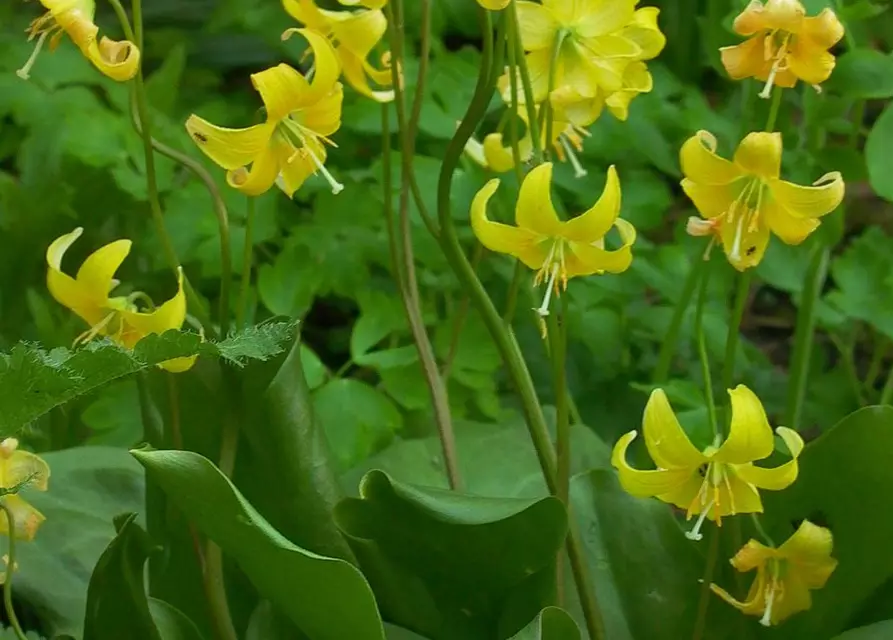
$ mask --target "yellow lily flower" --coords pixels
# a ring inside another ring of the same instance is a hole
[[[19,77],[27,80],[34,64],[45,41],[49,38],[49,47],[52,51],[58,46],[63,33],[67,33],[72,40],[97,69],[107,76],[118,81],[125,81],[134,77],[139,68],[140,52],[134,43],[127,41],[115,41],[103,36],[97,43],[98,28],[94,22],[95,8],[95,0],[40,0],[48,12],[34,20],[28,29],[29,41],[37,37],[37,43],[33,52],[23,67],[16,72]]]
[[[388,87],[392,85],[392,73],[388,63],[381,69],[374,67],[368,60],[369,55],[382,39],[387,29],[387,19],[380,10],[348,11],[329,11],[318,8],[313,0],[283,0],[283,6],[290,16],[310,29],[326,37],[332,45],[340,62],[344,77],[348,84],[363,95],[383,103],[393,101],[394,90],[375,90],[370,87],[369,79],[378,86]],[[390,60],[390,53],[382,55],[382,61]],[[283,37],[295,30],[290,28]]]
[[[471,220],[473,231],[481,243],[492,251],[508,254],[522,261],[527,267],[537,270],[536,284],[548,280],[544,299],[537,311],[541,317],[547,316],[552,292],[559,292],[559,282],[566,289],[568,279],[579,276],[623,272],[630,266],[632,258],[631,246],[635,240],[635,229],[630,223],[618,217],[620,207],[621,191],[616,171],[612,165],[608,170],[606,185],[598,201],[588,211],[568,221],[558,219],[550,194],[553,164],[545,163],[533,169],[522,181],[515,212],[517,227],[490,221],[486,213],[487,204],[499,185],[499,179],[490,180],[476,195],[471,206]],[[604,246],[605,235],[615,226],[619,232],[623,246],[616,250],[607,250]]]
[[[486,9],[493,11],[498,11],[503,9],[509,4],[510,0],[477,0],[479,5]]]
[[[707,131],[699,131],[682,145],[680,156],[684,178],[680,184],[707,223],[691,223],[689,231],[699,229],[702,234],[715,233],[720,237],[730,264],[740,271],[756,266],[762,260],[772,232],[787,244],[798,244],[820,225],[819,218],[833,211],[841,202],[846,189],[840,172],[827,173],[810,186],[801,186],[780,179],[782,140],[781,133],[756,132],[748,134],[740,144],[731,162],[716,155],[716,138]]]
[[[756,467],[753,462],[768,457],[774,450],[774,437],[762,405],[756,395],[743,384],[729,391],[731,402],[731,424],[728,437],[723,442],[718,439],[702,451],[697,449],[688,438],[677,419],[663,390],[653,391],[646,406],[643,419],[643,431],[647,450],[657,466],[656,470],[637,470],[626,462],[626,450],[638,434],[633,430],[620,438],[613,449],[612,464],[618,471],[620,482],[627,492],[638,497],[654,497],[687,510],[687,518],[700,514],[694,527],[687,535],[690,539],[701,540],[700,528],[707,517],[720,525],[722,516],[763,511],[758,489],[781,490],[793,483],[798,473],[797,459],[803,448],[803,441],[796,432],[785,427],[778,427],[775,432],[783,439],[793,459],[776,468]]]
[[[524,49],[529,52],[526,57],[536,102],[544,100],[549,91],[551,63],[557,47],[558,55],[554,71],[553,87],[558,88],[568,85],[583,98],[594,98],[599,91],[609,94],[622,89],[624,70],[630,62],[644,59],[652,52],[647,50],[638,40],[650,24],[647,11],[641,18],[642,25],[637,23],[635,6],[638,0],[543,0],[542,4],[521,0],[517,4],[519,14],[521,39]]]
[[[750,38],[740,44],[719,49],[723,64],[732,79],[739,79],[753,77],[766,83],[760,95],[764,98],[768,98],[774,85],[781,87],[794,87],[799,79],[816,87],[829,77],[835,65],[835,57],[828,51],[844,36],[844,29],[833,10],[827,8],[814,17],[806,17],[806,10],[798,0],[768,0],[764,3],[758,0],[753,0],[733,22],[734,32]]]
[[[260,94],[266,109],[266,122],[243,129],[231,129],[216,126],[196,115],[191,115],[186,123],[186,128],[200,149],[217,164],[227,170],[227,181],[229,185],[249,195],[260,195],[277,183],[290,198],[311,174],[321,172],[337,195],[344,188],[325,168],[326,151],[323,142],[333,144],[327,137],[337,131],[341,122],[342,86],[337,80],[339,73],[338,59],[326,38],[310,30],[296,30],[309,41],[315,60],[315,73],[311,83],[285,63],[252,75],[251,81]]]
[[[829,530],[804,520],[795,533],[778,548],[768,547],[752,539],[729,561],[738,571],[747,572],[756,569],[757,574],[745,601],[739,601],[731,596],[728,592],[714,584],[710,585],[711,590],[730,604],[748,615],[761,616],[760,623],[766,626],[776,625],[796,613],[809,609],[812,603],[810,591],[822,588],[836,568],[837,560],[831,557],[833,537]]]
[[[45,460],[35,454],[26,451],[18,450],[18,440],[14,438],[6,438],[0,442],[0,487],[9,489],[29,480],[27,486],[41,491],[47,491],[50,470]],[[14,535],[16,539],[33,540],[41,523],[45,520],[45,516],[18,494],[8,494],[0,498],[12,514],[15,526]],[[0,534],[9,535],[9,523],[7,518],[0,514]]]
[[[76,339],[76,344],[90,340],[99,335],[106,336],[125,348],[132,349],[141,339],[150,334],[159,334],[171,329],[181,329],[186,317],[186,301],[183,289],[183,271],[179,271],[178,290],[174,297],[150,311],[140,311],[135,303],[136,299],[146,299],[145,294],[138,293],[127,296],[110,297],[110,293],[117,285],[114,275],[129,253],[132,245],[131,240],[117,240],[98,249],[87,258],[73,278],[61,271],[61,262],[68,249],[84,233],[81,227],[56,239],[48,248],[46,258],[48,264],[47,285],[52,296],[86,322],[91,328]],[[194,356],[166,361],[159,366],[171,371],[178,372],[188,370],[194,362]]]

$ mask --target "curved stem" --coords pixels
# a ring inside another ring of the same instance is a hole
[[[545,136],[543,146],[543,155],[546,160],[550,159],[552,151],[552,140],[554,123],[553,110],[551,99],[551,95],[555,87],[556,73],[558,67],[561,51],[566,34],[565,30],[562,29],[556,34],[552,52],[548,74],[548,93],[547,98],[543,103],[541,107],[542,116],[545,118]]]
[[[237,325],[238,329],[244,329],[246,320],[249,316],[248,310],[250,293],[253,261],[253,231],[256,208],[256,198],[249,196],[247,202],[246,214],[245,235],[243,247],[242,268],[242,273],[238,303],[237,316]]]
[[[515,50],[517,72],[521,80],[528,120],[527,124],[533,147],[535,159],[537,163],[543,162],[544,156],[542,141],[536,116],[536,105],[528,68],[520,35],[520,21],[517,8],[517,0],[512,0],[508,12],[509,27],[513,34],[508,38],[509,42],[514,44]]]
[[[705,391],[705,397],[707,405],[710,424],[714,437],[719,433],[719,429],[711,374],[703,326],[703,317],[710,272],[709,268],[705,268],[701,281],[697,303],[695,319],[695,333]]]
[[[3,598],[4,606],[9,622],[13,629],[18,640],[28,640],[20,624],[14,609],[12,598],[12,587],[13,575],[15,568],[15,520],[12,512],[6,503],[5,498],[0,498],[0,507],[3,511],[7,520],[8,528],[8,553],[7,568],[3,585]]]
[[[655,384],[663,382],[668,378],[680,331],[686,312],[690,304],[699,279],[707,261],[698,259],[690,268],[684,284],[681,296],[674,309],[671,322],[660,348],[658,360],[652,379]]]
[[[449,380],[451,369],[458,351],[461,335],[467,316],[469,310],[470,302],[469,296],[463,292],[455,318],[447,355],[442,368],[442,376],[445,382]],[[474,249],[471,260],[472,267],[476,269],[483,258],[484,252],[484,246],[479,244]]]
[[[765,530],[760,521],[758,514],[754,513],[749,513],[750,517],[754,526],[758,533],[763,539],[767,546],[775,548],[776,546],[772,538],[768,534]]]
[[[752,276],[752,269],[738,275],[737,289],[728,330],[725,353],[722,382],[724,389],[730,389],[734,378],[735,361],[740,334],[740,327],[749,293]]]
[[[773,94],[766,126],[765,131],[770,133],[774,130],[779,112],[783,93],[783,89],[779,87],[775,87]]]

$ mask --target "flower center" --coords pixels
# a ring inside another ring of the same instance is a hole
[[[534,311],[543,319],[549,315],[549,307],[553,291],[557,296],[560,286],[562,290],[566,290],[568,277],[564,257],[565,241],[557,237],[553,242],[548,255],[541,268],[537,273],[534,282],[535,286],[548,279],[547,286],[541,306]]]
[[[344,185],[337,181],[332,174],[328,171],[319,155],[314,149],[314,147],[322,148],[321,141],[332,146],[337,146],[334,142],[299,123],[296,119],[289,115],[280,122],[278,130],[284,139],[294,151],[286,161],[291,164],[298,157],[310,159],[315,168],[314,173],[321,173],[330,185],[333,194],[338,194],[344,189]]]
[[[730,471],[727,465],[715,462],[708,462],[700,466],[697,470],[698,474],[703,478],[700,489],[688,508],[687,518],[698,512],[699,516],[693,528],[685,534],[688,539],[697,541],[702,539],[701,528],[712,510],[718,526],[721,526],[721,507],[724,506],[722,488],[726,489],[725,493],[729,502],[729,510],[733,515],[736,511],[729,476]]]
[[[783,585],[780,578],[782,568],[780,561],[773,559],[769,561],[771,568],[771,576],[768,587],[765,594],[765,607],[763,615],[760,620],[760,624],[767,627],[772,626],[772,617],[773,607],[777,600],[783,597],[784,593]]]
[[[745,231],[750,234],[755,232],[759,229],[760,214],[764,190],[764,186],[761,180],[757,178],[751,178],[747,183],[725,213],[726,223],[732,225],[735,233],[732,248],[729,257],[734,262],[742,261],[742,249],[748,258],[756,252],[757,248],[754,244],[745,248],[742,245]]]
[[[778,73],[787,70],[789,65],[787,58],[791,42],[792,34],[788,32],[777,29],[770,32],[764,40],[764,60],[773,62],[765,85],[759,96],[765,99],[769,98]]]

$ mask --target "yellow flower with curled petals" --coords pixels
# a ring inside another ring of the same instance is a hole
[[[47,491],[50,472],[48,464],[38,455],[18,449],[19,441],[15,438],[6,438],[0,442],[0,489],[12,489],[25,483],[27,487],[42,491]],[[15,527],[14,533],[15,539],[33,540],[41,523],[45,520],[45,516],[17,493],[10,493],[0,498],[12,514]],[[7,518],[0,514],[0,534],[9,535],[9,523]]]
[[[820,225],[819,218],[833,211],[843,199],[845,187],[841,174],[837,172],[826,173],[811,186],[802,186],[780,179],[782,140],[781,133],[756,132],[748,134],[740,144],[731,162],[716,154],[716,139],[709,132],[699,131],[682,145],[680,156],[684,178],[680,184],[707,223],[690,225],[690,230],[700,227],[703,234],[714,233],[719,236],[730,263],[740,271],[756,266],[762,260],[772,232],[787,244],[799,244]]]
[[[309,30],[297,30],[307,39],[314,54],[315,70],[312,83],[290,66],[283,64],[251,75],[252,83],[261,95],[266,111],[266,122],[242,129],[233,129],[216,126],[196,115],[191,115],[185,125],[193,140],[206,155],[227,171],[227,181],[229,185],[249,195],[260,195],[277,183],[290,198],[311,174],[321,172],[331,186],[333,193],[339,193],[344,187],[325,169],[326,151],[323,143],[334,144],[327,138],[340,128],[343,90],[337,79],[339,74],[338,58],[325,37]]]
[[[796,432],[785,427],[777,427],[776,432],[786,444],[793,459],[775,468],[757,467],[752,462],[767,458],[774,450],[774,436],[761,403],[755,394],[743,384],[729,391],[731,402],[731,423],[728,436],[723,442],[718,438],[702,451],[689,440],[675,415],[663,389],[653,390],[645,409],[642,428],[646,447],[658,469],[652,470],[637,470],[626,462],[626,451],[638,434],[634,430],[621,437],[615,445],[612,456],[612,465],[618,469],[620,483],[628,493],[638,497],[655,497],[687,511],[687,518],[699,513],[695,526],[685,535],[694,540],[701,540],[700,528],[708,517],[719,525],[722,517],[742,513],[760,513],[763,509],[758,489],[781,490],[793,483],[798,473],[797,459],[803,448],[803,441]]]
[[[45,41],[49,38],[49,47],[52,51],[58,46],[63,33],[67,33],[72,40],[97,69],[107,76],[118,81],[125,81],[134,77],[139,68],[140,52],[134,43],[127,41],[114,41],[104,36],[97,42],[99,28],[93,21],[96,9],[94,0],[40,0],[47,12],[32,22],[28,30],[29,40],[38,39],[34,51],[25,64],[17,73],[22,79],[28,79],[30,72]]]
[[[493,11],[498,11],[503,9],[508,6],[510,0],[478,0],[478,4],[484,8]]]
[[[804,519],[795,533],[777,548],[768,547],[753,539],[740,549],[730,561],[734,568],[742,572],[756,571],[756,576],[744,601],[737,600],[726,591],[714,584],[709,585],[712,591],[747,615],[760,616],[760,623],[766,626],[776,625],[793,615],[810,608],[812,604],[811,590],[823,588],[838,564],[831,556],[833,548],[833,536],[829,530]]]
[[[798,0],[752,0],[732,25],[737,34],[750,37],[741,44],[720,49],[722,63],[732,79],[755,78],[766,83],[760,97],[769,98],[773,86],[794,87],[799,79],[816,87],[830,76],[835,65],[835,57],[828,51],[844,36],[844,29],[833,10],[826,8],[815,17],[806,17],[806,10]]]
[[[46,258],[48,264],[47,283],[51,295],[60,303],[72,311],[91,327],[76,340],[76,344],[90,340],[99,335],[106,336],[125,348],[132,349],[141,339],[150,334],[160,334],[172,329],[180,330],[186,318],[186,302],[183,286],[183,271],[179,270],[178,289],[173,298],[148,311],[141,311],[136,304],[136,300],[146,300],[147,296],[142,293],[112,297],[111,293],[118,283],[113,277],[129,253],[132,245],[131,240],[117,240],[100,248],[86,258],[74,278],[62,272],[61,263],[67,250],[84,233],[81,227],[56,239],[48,248]],[[166,361],[159,366],[177,373],[189,369],[196,360],[193,356]]]
[[[550,197],[552,163],[543,163],[529,172],[522,182],[515,211],[516,227],[489,220],[486,212],[487,204],[500,184],[498,179],[491,180],[476,194],[471,206],[471,220],[473,231],[481,243],[490,250],[508,254],[520,260],[529,268],[537,270],[536,283],[548,282],[542,305],[536,310],[542,316],[547,316],[552,292],[558,293],[560,285],[566,288],[568,279],[579,276],[623,272],[630,266],[632,258],[631,246],[635,239],[635,229],[631,224],[619,218],[621,191],[616,171],[613,166],[608,169],[606,185],[600,198],[590,210],[568,221],[560,221]],[[623,245],[615,250],[605,249],[604,238],[612,228],[617,228]]]
[[[393,78],[389,64],[378,69],[368,61],[369,55],[382,39],[387,29],[387,19],[380,10],[344,11],[329,11],[318,8],[313,0],[282,0],[284,8],[290,16],[310,29],[326,37],[332,45],[339,59],[344,77],[348,84],[363,95],[383,103],[393,101],[395,93],[390,89],[372,89],[369,81],[381,87],[391,87]],[[390,60],[390,53],[381,56],[383,61]],[[296,30],[288,29],[283,37]]]

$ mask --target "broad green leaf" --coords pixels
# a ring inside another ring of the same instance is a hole
[[[844,52],[838,59],[833,73],[828,82],[829,87],[849,97],[863,99],[883,99],[893,96],[893,57],[874,49],[860,49]]]
[[[358,301],[361,308],[361,313],[352,330],[350,342],[350,353],[353,360],[359,363],[360,359],[391,333],[405,328],[407,323],[398,296],[392,295],[388,296],[382,292],[375,291],[370,293],[360,293]]]
[[[148,601],[149,609],[162,640],[204,640],[196,625],[182,612],[163,600],[149,597]]]
[[[296,333],[292,323],[269,323],[254,327],[216,343],[203,341],[199,335],[174,331],[144,337],[131,352],[107,341],[94,341],[75,351],[62,348],[46,351],[30,344],[18,343],[9,354],[0,354],[0,435],[10,435],[55,407],[113,381],[153,367],[169,359],[197,355],[221,358],[239,367],[247,360],[266,360],[283,352]]]
[[[580,640],[581,636],[579,628],[570,615],[561,608],[551,606],[543,609],[530,624],[513,636],[510,640]]]
[[[873,190],[880,196],[889,201],[893,201],[893,180],[891,180],[891,166],[889,158],[889,149],[893,147],[893,102],[887,106],[875,122],[867,138],[865,146],[865,154],[869,177],[869,181]]]
[[[832,640],[887,640],[893,636],[893,620],[887,620],[870,625],[850,630],[833,638]]]
[[[261,302],[274,314],[289,317],[299,317],[304,315],[310,307],[323,279],[322,271],[312,258],[308,250],[295,246],[280,253],[273,264],[265,264],[260,267],[258,274],[258,289]]]
[[[116,514],[144,510],[143,471],[124,450],[105,447],[79,447],[41,455],[51,468],[48,492],[41,492],[25,489],[23,496],[47,517],[34,541],[17,545],[16,554],[20,570],[15,577],[15,593],[18,601],[27,602],[30,609],[38,612],[47,632],[53,635],[66,634],[81,638],[89,578],[94,566],[115,535],[112,519]]]
[[[893,535],[893,512],[888,508],[893,486],[893,406],[865,407],[850,415],[807,446],[799,460],[799,474],[796,482],[783,492],[765,493],[764,504],[769,531],[775,540],[782,541],[791,535],[799,522],[805,518],[830,529],[834,536],[834,556],[840,562],[824,588],[813,592],[813,607],[793,617],[771,637],[787,640],[809,640],[841,632],[871,594],[893,576],[893,556],[879,551],[888,547]]]
[[[117,383],[112,383],[99,391],[95,400],[88,405],[80,415],[81,421],[93,432],[88,438],[86,444],[128,447],[139,441],[142,435],[143,429],[139,411],[139,401],[136,384],[133,380],[127,379]]]
[[[286,640],[292,638],[294,634],[294,630],[287,618],[283,623],[284,614],[280,612],[266,599],[259,603],[250,616],[244,640]]]
[[[336,508],[336,518],[375,590],[383,613],[391,621],[421,634],[443,639],[472,640],[508,636],[521,628],[554,598],[555,559],[566,532],[566,515],[558,499],[489,498],[398,483],[381,471],[373,470],[364,477],[360,491],[362,498],[346,498]]]
[[[84,640],[119,640],[124,637],[140,640],[162,640],[151,615],[143,582],[144,565],[152,549],[151,541],[145,531],[135,523],[136,513],[129,513],[116,518],[115,523],[118,533],[100,557],[92,574],[88,591],[84,627]]]
[[[383,640],[384,634],[373,594],[362,574],[347,561],[318,555],[294,545],[267,522],[220,471],[207,458],[192,452],[135,450],[131,453],[146,468],[149,478],[163,488],[170,501],[186,514],[198,529],[219,545],[225,554],[233,559],[261,594],[289,616],[293,623],[313,640]]]
[[[301,359],[303,366],[304,375],[309,389],[314,390],[323,384],[328,374],[328,370],[317,354],[311,348],[304,344],[301,344]]]

